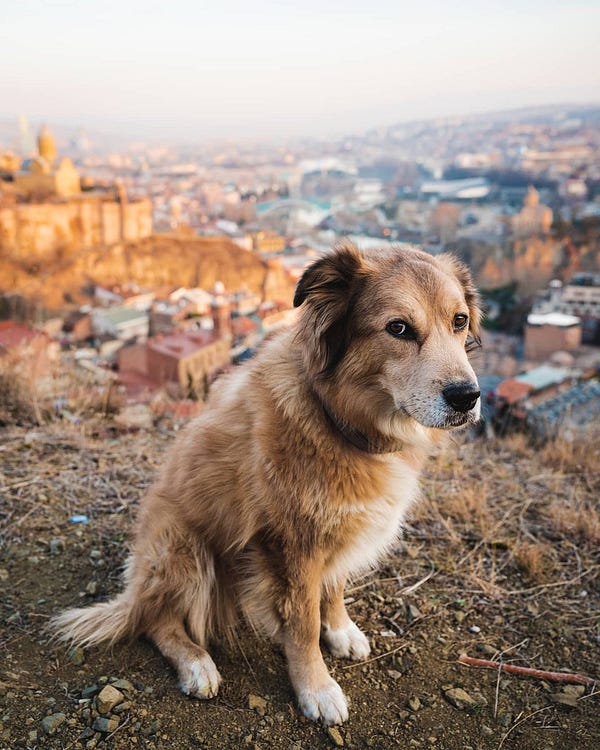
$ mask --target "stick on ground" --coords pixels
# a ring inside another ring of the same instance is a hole
[[[458,662],[463,664],[502,671],[508,673],[531,677],[544,680],[551,682],[566,683],[574,683],[586,685],[597,684],[599,680],[584,675],[571,673],[546,671],[509,664],[505,664],[501,662],[471,657],[465,654],[461,654],[458,658]]]

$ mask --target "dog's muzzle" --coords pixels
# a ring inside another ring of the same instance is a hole
[[[466,413],[475,407],[480,396],[480,391],[478,385],[470,382],[464,382],[460,383],[453,383],[445,387],[442,392],[443,397],[447,404],[454,410],[461,413]]]

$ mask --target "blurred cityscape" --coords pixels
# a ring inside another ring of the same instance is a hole
[[[224,142],[200,145],[149,144],[30,122],[25,117],[0,123],[0,355],[27,363],[29,375],[47,384],[56,412],[69,415],[69,388],[57,389],[56,362],[84,370],[99,389],[107,388],[125,426],[147,423],[161,398],[180,411],[197,412],[216,375],[252,356],[261,339],[293,321],[292,291],[305,266],[346,236],[363,248],[414,242],[434,254],[451,249],[470,266],[485,301],[486,321],[482,348],[474,356],[482,387],[486,431],[524,426],[539,435],[572,434],[590,426],[600,415],[600,106],[555,106],[469,117],[406,123],[335,139],[299,139],[288,143]]]

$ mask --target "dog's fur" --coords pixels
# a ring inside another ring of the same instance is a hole
[[[343,722],[348,715],[345,697],[325,666],[319,646],[320,637],[335,656],[363,660],[369,653],[368,640],[348,616],[342,600],[346,579],[374,565],[396,539],[403,517],[416,496],[418,476],[430,449],[447,429],[478,420],[479,403],[465,413],[451,409],[441,393],[448,384],[477,384],[466,354],[467,336],[477,338],[480,314],[477,295],[467,270],[450,255],[431,256],[413,247],[365,252],[345,243],[307,269],[298,285],[294,303],[300,307],[296,325],[265,344],[254,360],[217,382],[203,413],[186,428],[172,448],[161,475],[142,502],[136,536],[126,570],[124,591],[111,601],[65,612],[52,623],[62,639],[86,646],[145,634],[177,670],[182,692],[206,699],[216,695],[221,678],[205,647],[212,636],[230,629],[239,610],[256,629],[277,640],[283,647],[300,708],[306,716],[330,724]],[[412,327],[415,337],[397,338],[385,328],[391,320],[403,320]],[[463,330],[456,330],[455,315],[468,315],[469,323]]]

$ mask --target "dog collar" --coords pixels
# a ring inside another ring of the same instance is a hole
[[[328,407],[323,400],[317,397],[330,424],[344,439],[358,449],[366,453],[373,454],[379,454],[394,453],[400,451],[403,446],[399,441],[379,435],[377,440],[370,439],[367,435],[338,418]]]

